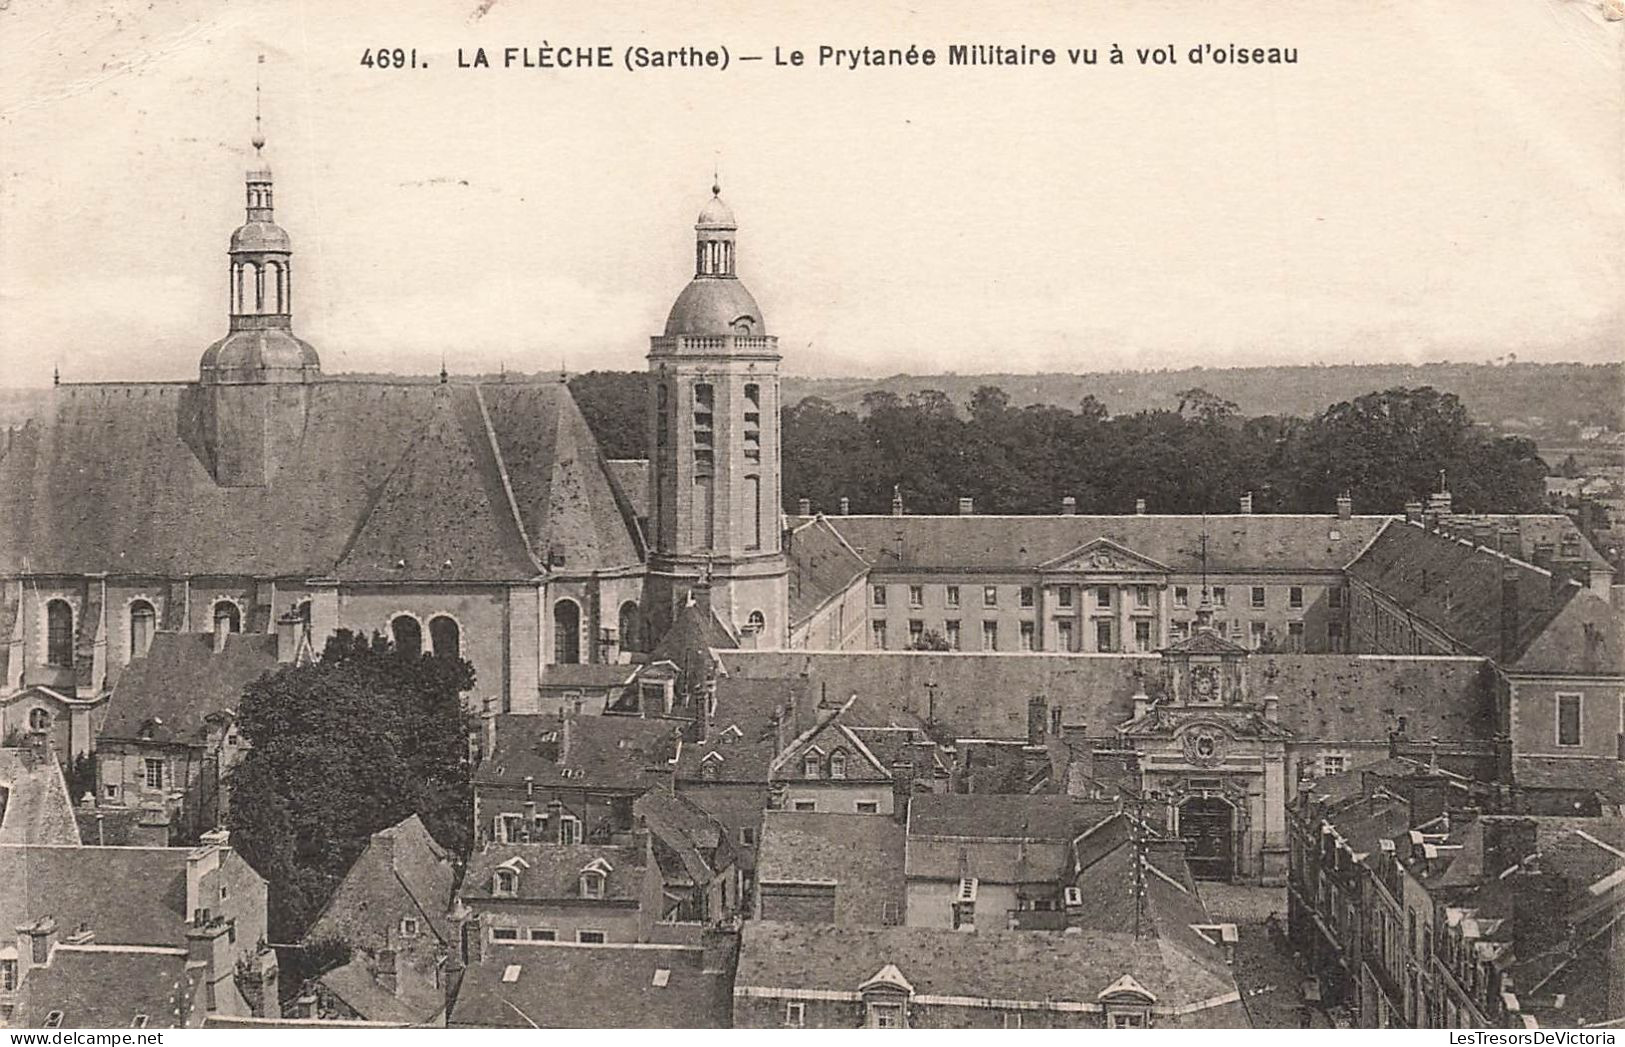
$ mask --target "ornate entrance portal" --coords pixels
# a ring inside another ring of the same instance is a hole
[[[1190,798],[1179,807],[1179,832],[1185,842],[1187,862],[1193,876],[1198,879],[1230,881],[1235,877],[1235,812],[1228,802],[1215,798]]]

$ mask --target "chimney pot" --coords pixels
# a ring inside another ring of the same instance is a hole
[[[1147,511],[1147,506],[1146,499],[1142,498],[1137,498],[1135,504],[1135,513],[1138,515],[1145,515]]]
[[[840,515],[845,516],[850,515],[850,499],[846,496],[842,496],[839,500],[839,511]]]
[[[1352,515],[1353,502],[1350,494],[1344,493],[1336,498],[1336,510],[1337,514],[1340,519],[1350,519]]]
[[[798,515],[805,517],[811,515],[811,503],[809,498],[799,498],[797,503],[798,511]]]
[[[958,510],[960,515],[970,515],[974,514],[974,502],[972,498],[968,497],[960,497],[958,501]]]
[[[1423,523],[1423,505],[1420,501],[1414,500],[1406,502],[1404,506],[1404,513],[1407,521],[1413,523]]]
[[[1075,496],[1068,495],[1063,498],[1061,504],[1061,514],[1068,516],[1076,515],[1077,511],[1077,500]]]

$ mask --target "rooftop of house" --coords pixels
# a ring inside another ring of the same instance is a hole
[[[1116,802],[1084,800],[1062,795],[988,794],[921,794],[910,798],[904,871],[909,879],[956,881],[965,877],[1005,884],[1057,884],[1068,863],[1072,840],[1117,811]]]
[[[1521,756],[1515,755],[1513,761],[1513,779],[1520,788],[1527,790],[1545,790],[1593,793],[1616,805],[1625,804],[1625,762],[1607,758]]]
[[[321,975],[317,979],[324,987],[364,1020],[369,1022],[405,1026],[429,1024],[446,1009],[446,990],[435,985],[433,977],[402,977],[396,971],[396,988],[393,992],[381,982],[379,974],[380,957],[375,953],[356,950],[348,962]],[[402,963],[411,962],[405,956],[397,955],[386,962]]]
[[[793,526],[786,534],[785,552],[789,565],[789,611],[792,627],[808,620],[830,600],[851,587],[867,574],[870,566],[844,539],[834,524],[822,517],[817,517]]]
[[[139,1023],[148,1028],[172,1028],[184,1025],[198,1003],[199,971],[189,970],[185,947],[141,947],[98,945],[56,945],[47,967],[30,967],[21,989],[13,1023],[24,1028],[44,1027],[55,1011],[61,1014],[53,1023],[64,1028],[131,1028]]]
[[[556,692],[570,690],[602,690],[624,686],[636,676],[640,667],[636,665],[623,663],[577,663],[551,665],[546,668],[541,688],[545,692]]]
[[[797,992],[856,994],[860,988],[890,966],[916,996],[971,998],[993,1008],[1021,1005],[1098,1007],[1101,995],[1127,975],[1151,995],[1154,1023],[1161,1025],[1191,1024],[1200,1027],[1246,1027],[1247,1021],[1234,980],[1178,943],[1121,931],[1082,930],[1074,932],[976,930],[974,937],[955,930],[915,927],[885,927],[750,921],[743,926],[735,993],[793,996]]]
[[[0,844],[51,844],[73,846],[80,842],[74,806],[58,763],[47,748],[0,748]]]
[[[726,972],[707,970],[703,950],[692,946],[625,945],[582,945],[551,943],[527,943],[523,945],[490,947],[482,961],[467,968],[448,1017],[448,1025],[462,1027],[530,1028],[723,1028],[731,1025],[732,995]]]
[[[603,876],[603,902],[636,902],[642,893],[646,859],[645,847],[594,844],[511,843],[489,845],[472,855],[458,895],[465,901],[511,897],[529,901],[555,901],[583,899],[581,884],[583,876],[593,871]],[[515,873],[516,890],[511,896],[496,891],[496,877],[499,869]]]
[[[325,576],[378,581],[526,581],[552,568],[583,572],[636,564],[640,556],[632,504],[615,484],[576,403],[560,382],[431,384],[329,379],[299,386],[308,406],[301,439],[268,486],[222,487],[211,476],[202,416],[207,389],[192,383],[66,386],[53,390],[49,410],[16,433],[0,462],[0,572],[179,575]]]
[[[308,942],[340,937],[358,949],[375,950],[403,947],[402,919],[416,920],[422,936],[444,944],[454,941],[449,918],[457,870],[451,853],[435,841],[415,813],[396,825],[375,833],[334,891],[305,935]]]
[[[678,755],[677,725],[668,720],[622,717],[505,714],[495,717],[496,744],[472,776],[476,785],[522,786],[528,776],[541,788],[586,788],[641,792],[670,780],[673,759]]]
[[[214,650],[214,634],[161,632],[154,635],[146,655],[132,660],[115,685],[100,734],[101,738],[188,744],[203,744],[210,721],[233,716],[246,686],[277,667],[277,639],[274,635],[238,633],[228,635],[221,650]]]
[[[878,924],[899,919],[905,904],[904,858],[906,831],[895,819],[874,815],[799,812],[771,810],[764,812],[757,862],[757,883],[763,885],[774,883],[834,885],[835,892],[835,922],[842,924]]]

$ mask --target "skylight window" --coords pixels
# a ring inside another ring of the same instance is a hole
[[[522,966],[518,964],[510,964],[505,967],[501,980],[504,983],[509,984],[516,983],[519,978]]]

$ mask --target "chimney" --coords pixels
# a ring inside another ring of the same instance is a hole
[[[257,967],[258,995],[258,1006],[255,1012],[256,1017],[279,1017],[281,1013],[279,994],[280,979],[277,955],[273,948],[267,947],[260,948],[252,963]]]
[[[1134,716],[1137,719],[1145,715],[1149,710],[1152,704],[1150,697],[1146,694],[1142,688],[1132,697]]]
[[[846,496],[842,496],[839,500],[839,514],[842,516],[850,515],[850,498]]]
[[[137,826],[130,843],[134,846],[167,847],[170,842],[170,816],[166,807],[160,804],[154,804],[143,808],[137,820]]]
[[[384,948],[377,951],[375,964],[376,970],[375,979],[379,986],[392,995],[398,995],[397,963],[396,950],[389,948]]]
[[[218,1013],[220,1000],[230,1000],[230,995],[222,989],[222,983],[229,985],[234,976],[235,966],[232,960],[228,921],[224,919],[210,919],[208,909],[202,909],[198,915],[202,917],[186,930],[187,967],[203,967],[203,977],[206,988],[206,1010],[211,1013]]]
[[[1075,496],[1067,495],[1062,498],[1060,511],[1062,516],[1072,516],[1077,514],[1077,500]]]
[[[1565,903],[1569,890],[1568,880],[1562,874],[1548,870],[1523,870],[1512,877],[1513,899],[1512,914],[1514,946],[1517,956],[1535,956],[1548,952],[1570,934],[1570,922]]]
[[[276,624],[276,656],[279,664],[290,664],[296,659],[303,621],[296,611],[290,611],[278,617]]]
[[[555,798],[547,804],[547,813],[548,838],[547,842],[555,844],[562,844],[562,833],[564,809],[563,803]]]
[[[1555,546],[1550,540],[1538,539],[1533,543],[1533,561],[1535,565],[1550,570],[1555,560]]]
[[[974,502],[972,498],[968,497],[960,497],[958,500],[958,511],[959,515],[974,515]]]
[[[1520,617],[1520,598],[1518,582],[1519,568],[1509,561],[1502,561],[1500,605],[1500,658],[1503,664],[1509,664],[1515,659],[1521,626]]]
[[[523,780],[525,787],[527,802],[533,802],[534,794],[534,776],[526,775]]]
[[[1249,515],[1253,513],[1253,495],[1250,490],[1241,496],[1239,508],[1240,514]]]
[[[1135,515],[1146,515],[1147,511],[1147,506],[1146,499],[1142,497],[1135,500]]]
[[[1442,521],[1448,520],[1452,514],[1452,499],[1451,492],[1446,489],[1442,489],[1429,496],[1427,508],[1429,512],[1435,515]]]
[[[1278,722],[1278,715],[1280,698],[1274,694],[1268,694],[1263,698],[1264,715],[1265,721],[1273,723]]]
[[[74,945],[88,945],[94,942],[94,933],[87,922],[81,922],[75,931],[63,938],[63,944]]]
[[[1346,492],[1336,497],[1336,512],[1338,517],[1345,520],[1351,519],[1353,506],[1351,494]]]
[[[524,822],[520,838],[525,842],[530,842],[535,839],[535,831],[538,809],[537,803],[532,799],[527,799],[523,805],[523,816]],[[527,786],[530,781],[527,777]]]
[[[909,800],[913,793],[914,767],[911,755],[907,754],[905,746],[905,753],[898,756],[891,765],[892,788],[894,799],[894,818],[906,825]]]
[[[1492,817],[1482,818],[1483,846],[1483,866],[1481,872],[1486,879],[1494,879],[1517,865],[1537,851],[1537,823],[1530,818]],[[1557,913],[1543,913],[1543,918],[1556,918]]]
[[[318,997],[314,994],[306,994],[298,997],[295,1007],[295,1017],[303,1019],[312,1020],[319,1017],[318,1004]]]
[[[809,498],[799,498],[797,503],[798,515],[805,517],[811,515],[811,503]]]
[[[739,937],[737,929],[721,924],[706,927],[701,934],[703,972],[707,974],[718,974],[727,976],[724,984],[732,984],[737,960]]]
[[[1404,504],[1404,511],[1405,517],[1408,522],[1418,524],[1423,522],[1423,503],[1414,499]]]
[[[58,939],[58,927],[54,917],[48,915],[16,928],[19,979],[24,977],[28,969],[35,967],[48,967]]]
[[[1028,744],[1034,746],[1043,744],[1047,725],[1048,713],[1048,704],[1046,698],[1041,695],[1035,695],[1028,701],[1027,736]]]
[[[891,507],[892,516],[900,516],[904,515],[904,509],[903,500],[900,492],[900,488],[894,486],[894,492]]]

